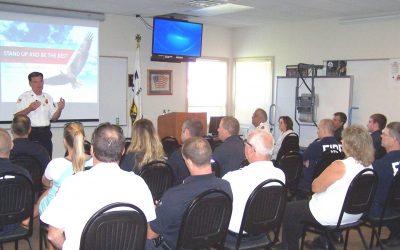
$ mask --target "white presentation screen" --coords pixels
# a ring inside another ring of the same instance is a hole
[[[56,103],[61,97],[65,99],[66,104],[60,120],[94,120],[99,119],[99,97],[98,90],[99,80],[98,71],[99,63],[98,40],[98,21],[42,16],[0,12],[0,123],[8,122],[12,120],[13,115],[16,111],[16,103],[19,97],[23,92],[31,90],[27,77],[30,72],[37,71],[44,73],[44,91],[52,96]]]

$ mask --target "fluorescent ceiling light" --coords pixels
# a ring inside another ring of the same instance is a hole
[[[217,5],[224,4],[228,3],[228,0],[192,0],[188,2],[185,2],[184,4],[196,7],[204,8],[213,6]]]
[[[251,9],[253,9],[253,7],[228,3],[225,4],[217,5],[209,7],[199,9],[190,11],[191,14],[199,16],[211,16],[225,14],[243,11]]]
[[[355,17],[343,18],[339,19],[339,23],[343,24],[352,23],[362,22],[375,21],[384,20],[395,19],[399,19],[400,17],[400,12],[395,12],[391,13],[387,13],[379,15],[371,15],[359,16]]]

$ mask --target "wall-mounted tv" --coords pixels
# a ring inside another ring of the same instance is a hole
[[[202,41],[202,35],[203,25],[199,23],[195,23],[182,20],[161,18],[157,17],[153,19],[153,30],[152,51],[153,55],[179,56],[180,57],[201,57]]]

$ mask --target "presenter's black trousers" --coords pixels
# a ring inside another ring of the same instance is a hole
[[[50,129],[50,126],[46,126],[42,127],[32,127],[31,133],[29,135],[29,139],[32,141],[36,141],[40,144],[48,151],[50,158],[52,158],[52,153],[53,147],[51,139],[52,139],[52,133]]]

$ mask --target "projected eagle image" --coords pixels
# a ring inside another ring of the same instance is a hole
[[[60,74],[44,79],[44,83],[50,85],[63,85],[71,83],[72,87],[75,88],[79,87],[83,84],[76,79],[80,73],[85,65],[89,56],[89,52],[93,38],[93,33],[88,33],[78,49],[74,52],[67,64],[66,68],[60,71]]]

